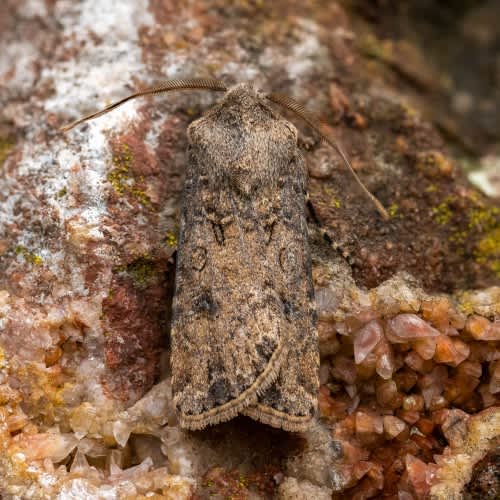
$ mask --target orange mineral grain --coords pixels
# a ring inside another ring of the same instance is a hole
[[[465,332],[469,334],[474,340],[491,341],[500,341],[500,321],[492,322],[482,316],[474,315],[467,319],[465,327]]]

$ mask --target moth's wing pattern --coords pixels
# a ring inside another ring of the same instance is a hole
[[[318,354],[317,340],[313,323],[312,290],[304,206],[305,173],[303,164],[298,158],[296,129],[272,110],[260,95],[247,86],[241,85],[229,90],[222,102],[189,127],[190,157],[183,199],[172,332],[172,363],[174,400],[182,428],[197,429],[229,419],[241,412],[267,424],[290,430],[302,430],[306,428],[316,405]]]
[[[268,263],[260,258],[258,239],[253,237],[251,226],[255,221],[244,218],[253,212],[248,208],[234,211],[233,200],[224,189],[214,189],[199,154],[191,154],[184,192],[176,281],[173,324],[171,336],[174,403],[178,410],[182,427],[194,430],[233,418],[245,407],[256,402],[259,393],[266,389],[276,378],[281,364],[287,355],[287,343],[283,337],[287,332],[282,319],[280,298],[272,286],[265,282]]]
[[[317,407],[319,356],[310,256],[307,235],[307,222],[305,216],[305,198],[304,193],[306,178],[303,158],[299,153],[286,171],[282,174],[279,213],[267,250],[268,261],[274,263],[276,276],[275,285],[282,298],[284,311],[287,322],[287,341],[289,346],[286,360],[281,366],[277,379],[259,397],[257,403],[244,409],[242,413],[269,425],[291,431],[303,431],[307,429]]]

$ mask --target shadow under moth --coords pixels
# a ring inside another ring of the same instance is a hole
[[[305,205],[307,175],[304,160],[297,146],[297,129],[273,109],[272,103],[281,105],[297,114],[337,151],[383,216],[387,217],[385,210],[359,180],[339,146],[321,131],[320,122],[297,102],[282,94],[265,94],[248,84],[240,84],[228,89],[221,81],[208,79],[172,80],[161,86],[139,92],[62,128],[65,132],[80,123],[108,112],[132,98],[175,90],[204,89],[226,92],[222,100],[189,126],[189,158],[183,192],[171,339],[171,357],[173,398],[182,428],[194,430],[225,421],[242,414],[269,425],[289,431],[305,431],[317,408],[319,355]]]

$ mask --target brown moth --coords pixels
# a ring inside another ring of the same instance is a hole
[[[189,157],[183,193],[171,337],[171,355],[173,398],[182,428],[194,430],[225,421],[242,414],[269,425],[289,431],[305,431],[315,413],[317,405],[319,356],[305,206],[307,176],[305,164],[297,145],[297,129],[272,109],[271,102],[282,105],[299,115],[339,152],[349,168],[350,164],[341,149],[320,131],[317,120],[299,104],[287,96],[262,93],[246,83],[229,88],[217,80],[194,79],[168,82],[164,85],[132,95],[98,112],[87,116],[62,129],[67,130],[84,121],[101,115],[135,97],[175,90],[201,88],[227,92],[221,101],[188,127]],[[353,172],[358,182],[368,194],[384,217],[386,212]]]

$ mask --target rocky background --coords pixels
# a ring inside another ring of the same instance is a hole
[[[73,498],[216,498],[353,499],[496,498],[499,493],[500,377],[500,124],[499,6],[497,2],[375,1],[205,1],[131,0],[100,2],[93,0],[4,0],[0,6],[0,493],[6,499]],[[180,198],[186,158],[186,127],[218,98],[209,92],[186,92],[136,101],[62,136],[59,126],[143,87],[174,77],[218,77],[229,84],[243,81],[291,95],[324,118],[348,153],[359,176],[390,211],[391,219],[383,222],[334,153],[298,122],[309,167],[309,219],[322,360],[319,417],[307,435],[287,434],[241,418],[202,432],[185,433],[178,429],[170,395],[168,335]]]

